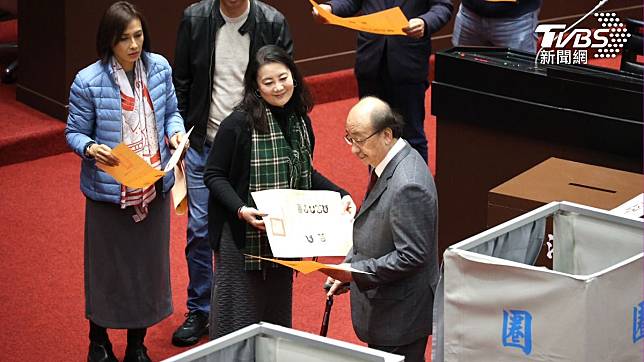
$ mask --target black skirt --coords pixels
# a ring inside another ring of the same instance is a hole
[[[233,239],[229,226],[225,223],[223,229],[219,249],[215,256],[215,269],[211,300],[210,327],[210,339],[215,339],[252,324],[262,321],[291,328],[293,274],[291,269],[283,266],[250,271],[244,270],[244,255],[237,247]]]
[[[143,221],[135,223],[132,217],[134,210],[131,206],[121,210],[120,205],[86,199],[86,213],[84,247],[84,270],[86,309],[86,317],[98,325],[107,328],[146,328],[157,323],[172,314],[173,309],[170,282],[169,255],[170,209],[169,199],[158,193],[149,206],[149,213]]]

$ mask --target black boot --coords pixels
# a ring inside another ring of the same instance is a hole
[[[143,344],[147,329],[143,328],[144,329],[128,329],[127,340],[127,345],[123,362],[151,362],[151,360],[147,353],[147,349]]]
[[[109,340],[106,328],[97,325],[90,321],[90,342],[87,360],[89,362],[118,362],[112,350],[112,346]]]
[[[187,317],[183,324],[177,328],[172,337],[172,345],[183,347],[193,345],[197,343],[201,337],[208,334],[209,322],[209,314],[199,311],[191,311],[185,315]]]

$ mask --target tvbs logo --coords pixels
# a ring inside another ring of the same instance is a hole
[[[542,64],[587,64],[590,50],[594,58],[615,58],[631,35],[615,13],[593,13],[600,26],[595,29],[580,28],[565,32],[566,24],[539,24],[534,32],[542,36],[541,49],[538,55],[538,62]]]

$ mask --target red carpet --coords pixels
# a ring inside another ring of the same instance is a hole
[[[357,83],[355,79],[353,69],[346,69],[338,71],[319,75],[315,75],[307,77],[306,80],[316,105],[340,100],[352,97],[358,95],[358,90]]]
[[[16,43],[18,36],[18,23],[17,19],[11,19],[13,20],[0,21],[0,44],[9,43]]]
[[[31,160],[46,156],[69,151],[63,135],[65,124],[62,122],[35,110],[15,100],[15,85],[0,84],[0,112],[2,119],[6,122],[4,131],[0,133],[0,166],[15,163]]]

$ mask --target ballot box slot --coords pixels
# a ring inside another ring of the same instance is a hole
[[[570,182],[568,185],[577,187],[589,189],[598,191],[614,194],[617,192],[615,190],[611,190],[593,186]]]

